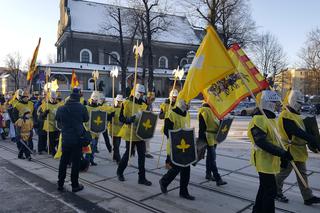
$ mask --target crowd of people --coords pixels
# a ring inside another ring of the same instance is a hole
[[[131,155],[137,153],[138,163],[138,184],[149,186],[153,183],[146,178],[145,163],[146,157],[152,158],[149,141],[142,140],[136,133],[137,125],[143,111],[152,110],[152,104],[155,98],[154,93],[148,92],[142,84],[136,84],[129,97],[125,99],[122,95],[117,95],[113,103],[107,103],[105,97],[99,91],[93,91],[90,98],[85,102],[80,88],[73,88],[70,95],[64,101],[56,91],[49,91],[41,96],[34,92],[30,98],[28,91],[19,89],[13,94],[8,94],[1,103],[1,134],[2,138],[9,137],[16,143],[19,151],[18,158],[32,160],[31,153],[36,151],[33,142],[36,133],[38,140],[37,152],[41,155],[45,152],[60,160],[58,180],[58,191],[65,191],[64,184],[68,165],[71,165],[71,173],[72,191],[76,192],[85,188],[78,181],[79,171],[87,171],[90,166],[97,166],[94,155],[99,152],[98,147],[99,137],[103,137],[107,149],[112,155],[113,160],[118,164],[116,172],[119,181],[126,181],[124,173]],[[303,101],[303,95],[298,91],[292,90],[277,121],[274,111],[276,106],[280,99],[276,93],[269,90],[265,90],[257,96],[257,108],[248,127],[248,136],[252,144],[251,155],[251,161],[258,173],[260,183],[254,207],[252,212],[274,212],[276,199],[281,202],[290,201],[284,195],[282,189],[284,180],[288,177],[294,167],[288,162],[294,162],[305,181],[307,182],[306,163],[308,156],[306,143],[318,144],[315,137],[307,132],[304,126],[300,112]],[[170,131],[190,127],[190,105],[182,99],[177,99],[179,92],[174,88],[167,99],[160,106],[159,118],[164,121],[161,131],[166,136],[167,152],[165,166],[168,170],[159,181],[161,191],[166,194],[168,186],[180,172],[180,197],[190,200],[196,199],[189,192],[188,187],[190,176],[190,166],[180,166],[171,160]],[[197,139],[206,142],[206,172],[203,176],[210,181],[215,181],[218,187],[228,183],[222,179],[217,168],[216,157],[217,142],[216,137],[220,123],[210,108],[209,104],[204,100],[198,111],[199,130]],[[90,117],[94,111],[106,112],[106,129],[100,133],[90,131]],[[309,186],[305,187],[298,176],[297,178],[305,206],[320,203],[320,198],[313,195]],[[277,140],[275,131],[278,131],[285,146],[280,146]],[[125,142],[125,150],[121,157],[120,148],[121,141]]]

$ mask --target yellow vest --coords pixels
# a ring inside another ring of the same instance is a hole
[[[255,144],[253,137],[251,133],[251,130],[255,125],[268,135],[267,136],[266,141],[274,145],[279,146],[277,142],[275,134],[273,131],[272,126],[276,127],[276,120],[274,119],[269,119],[269,120],[272,125],[273,126],[269,125],[269,123],[263,115],[255,115],[249,124],[248,131],[248,136],[251,142],[251,163],[255,166],[257,171],[260,172],[268,174],[275,174],[280,172],[280,158],[269,153],[263,150],[256,145]]]
[[[32,119],[28,119],[24,120],[21,118],[20,118],[16,121],[15,125],[20,128],[20,135],[22,140],[26,142],[28,141],[31,135],[31,132],[33,128],[33,124]]]
[[[207,128],[206,133],[207,142],[209,146],[214,146],[216,143],[217,145],[216,136],[219,126],[219,121],[215,116],[212,111],[209,107],[201,107],[198,112],[198,118],[199,120],[199,115],[201,114],[205,122]]]
[[[48,115],[45,119],[44,121],[43,130],[49,132],[47,131],[52,132],[59,131],[56,126],[56,122],[55,119],[56,113],[59,107],[63,105],[63,103],[52,104],[49,102],[47,108],[47,103],[45,102],[43,102],[41,106],[42,111],[44,112],[48,109],[49,110],[49,114]],[[49,123],[48,120],[48,116],[49,118]]]
[[[29,101],[26,103],[22,103],[18,101],[17,101],[13,107],[17,109],[19,113],[19,117],[22,117],[25,112],[30,111],[30,114],[32,120],[32,116],[34,108],[34,104],[30,101]]]
[[[308,154],[306,145],[306,141],[300,138],[293,135],[290,141],[288,136],[286,132],[285,131],[283,124],[283,118],[285,118],[294,121],[297,125],[297,126],[305,131],[305,127],[302,119],[300,115],[285,110],[280,113],[278,121],[279,132],[282,140],[284,143],[287,149],[289,148],[290,152],[293,157],[294,161],[302,162],[306,162],[308,158]],[[291,143],[289,146],[289,140]]]
[[[185,128],[189,127],[188,124],[190,124],[190,117],[188,117],[188,113],[186,116],[182,116],[178,114],[171,110],[168,113],[168,117],[167,117],[174,125],[172,130],[176,130],[181,128]],[[168,137],[166,151],[167,151],[167,155],[170,155],[171,151],[170,139]]]
[[[113,107],[108,105],[109,104],[105,103],[104,104],[100,106],[100,110],[103,111],[107,112],[108,113],[114,112],[113,111]]]
[[[89,118],[89,122],[86,122],[85,125],[86,129],[89,130],[89,123],[91,119],[91,112],[94,111],[99,111],[100,109],[100,107],[99,106],[95,107],[94,107],[87,105],[86,106],[88,112]],[[92,138],[99,138],[99,134],[91,132]]]
[[[144,103],[140,104],[134,103],[134,112],[132,112],[132,109],[133,101],[129,100],[125,100],[123,103],[123,109],[124,107],[123,114],[126,117],[130,117],[136,114],[137,112],[146,110],[147,109],[147,105]],[[126,141],[130,141],[131,127],[131,123],[130,125],[126,124],[124,124],[121,129],[119,133],[119,136],[123,138],[122,139]],[[133,123],[133,128],[132,141],[141,141],[141,139],[137,137],[136,132],[136,127]]]
[[[122,124],[119,120],[120,113],[121,109],[120,107],[113,107],[112,110],[112,112],[115,112],[115,116],[113,118],[113,126],[111,121],[108,125],[109,133],[112,137],[112,133],[115,137],[120,137],[119,133],[122,126]]]

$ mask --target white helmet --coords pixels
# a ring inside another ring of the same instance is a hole
[[[54,91],[50,91],[50,102],[55,102],[55,101],[57,97],[57,93]]]
[[[188,107],[186,102],[184,101],[186,100],[180,99],[179,99],[176,104],[176,106],[184,112],[187,111]]]
[[[98,100],[99,104],[103,104],[105,101],[105,95],[104,97],[103,93],[99,92],[99,102]]]
[[[145,92],[145,87],[141,84],[136,84],[135,90],[135,94],[134,95],[136,99],[138,99],[142,98],[141,92],[142,93],[144,94]]]
[[[100,97],[100,93],[97,91],[93,91],[90,98],[92,100],[90,101],[98,102],[98,101]]]
[[[119,102],[123,102],[123,96],[119,94],[118,94],[115,99],[115,105],[118,106]]]
[[[267,110],[274,112],[276,106],[276,102],[280,102],[280,97],[276,92],[269,90],[264,90],[262,93],[260,103],[261,108]]]
[[[15,93],[16,99],[21,100],[22,97],[24,92],[22,89],[18,89],[18,91],[17,89]]]
[[[288,105],[296,111],[299,112],[301,109],[302,104],[304,103],[304,97],[302,93],[298,90],[291,90],[288,97]]]
[[[176,101],[172,99],[176,99],[178,95],[178,90],[174,89],[172,90],[171,91],[169,97],[169,99],[171,102]]]

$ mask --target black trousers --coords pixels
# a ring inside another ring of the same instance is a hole
[[[188,191],[188,186],[190,178],[190,166],[186,167],[182,167],[175,165],[171,163],[172,168],[164,175],[161,179],[162,184],[166,187],[174,180],[176,176],[180,173],[180,195],[184,195],[189,194]]]
[[[118,149],[120,149],[121,137],[115,137],[114,135],[113,140],[113,160],[118,161],[116,162],[120,162],[121,158],[120,154],[120,150]]]
[[[17,147],[19,151],[18,156],[19,157],[23,157],[23,153],[27,159],[28,158],[29,158],[31,153],[30,152],[26,147],[26,146],[29,147],[30,150],[32,150],[30,141],[26,141],[20,140],[21,141],[17,141]]]
[[[145,141],[134,141],[136,142],[132,142],[132,150],[131,154],[133,154],[134,151],[133,151],[135,147],[136,147],[138,154],[138,158],[139,180],[144,180],[145,178],[145,158],[146,146]],[[126,150],[121,159],[118,166],[117,173],[119,175],[123,175],[123,173],[126,167],[127,167],[129,156],[129,152],[130,142],[128,141],[126,141]]]
[[[39,130],[38,133],[38,152],[47,151],[46,136],[46,131],[43,130]]]
[[[54,131],[56,132],[49,132],[49,155],[50,153],[53,157],[56,154],[56,150],[59,142],[59,133],[61,132],[57,131]],[[45,137],[47,137],[47,131],[46,133],[45,131],[46,135]],[[46,139],[47,141],[47,138]]]
[[[268,174],[259,172],[259,179],[260,183],[258,192],[256,197],[255,204],[253,208],[253,213],[274,213],[275,211],[275,198],[277,191],[277,189],[275,175],[271,174]]]
[[[110,143],[110,140],[108,135],[108,131],[106,130],[104,133],[103,131],[103,135],[105,142],[106,147],[108,150],[110,154],[112,150],[112,147]]]
[[[71,161],[72,165],[71,172],[71,179],[72,187],[78,187],[79,185],[78,179],[79,177],[80,164],[82,153],[82,147],[79,145],[75,146],[71,146],[69,147],[63,146],[62,149],[62,155],[60,161],[59,168],[58,181],[58,185],[62,187],[64,183],[66,176],[67,166],[70,161]]]

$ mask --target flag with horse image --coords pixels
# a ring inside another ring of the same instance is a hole
[[[269,87],[268,83],[261,74],[238,44],[234,44],[228,51],[228,53],[237,68],[237,72],[227,75],[221,78],[202,91],[203,96],[208,102],[212,110],[218,119],[222,119],[232,110],[245,98],[251,95],[243,81],[245,81],[249,88],[253,93],[257,93]]]

